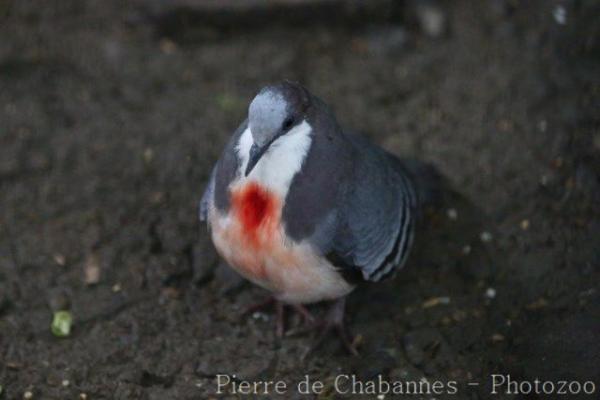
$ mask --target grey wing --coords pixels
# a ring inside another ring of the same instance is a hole
[[[215,179],[217,165],[215,165],[212,170],[208,183],[199,203],[199,219],[202,223],[208,221],[208,212],[211,206],[214,197]]]
[[[342,268],[350,268],[360,273],[363,279],[369,281],[378,281],[394,272],[404,264],[412,243],[415,218],[416,198],[413,184],[408,175],[404,173],[399,160],[377,148],[364,158],[357,166],[354,178],[347,189],[340,204],[337,230],[329,257],[335,263],[342,264]]]
[[[238,169],[238,161],[235,147],[240,137],[247,127],[247,120],[244,120],[236,130],[232,136],[212,170],[209,181],[199,204],[199,215],[200,221],[207,221],[209,209],[213,206],[222,211],[229,207],[229,198],[228,187],[230,183],[236,176]]]

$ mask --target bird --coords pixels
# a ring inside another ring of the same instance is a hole
[[[434,191],[436,173],[430,165],[413,159],[403,160],[376,145],[364,136],[343,128],[328,105],[299,83],[287,80],[264,86],[249,104],[247,116],[233,134],[213,169],[199,206],[200,220],[206,222],[215,248],[227,264],[248,280],[270,292],[277,307],[277,336],[283,335],[283,305],[292,306],[310,322],[315,321],[304,305],[328,301],[333,305],[320,325],[325,333],[335,329],[350,352],[357,355],[356,345],[347,334],[344,323],[346,298],[360,283],[381,281],[394,275],[405,264],[413,243],[415,228],[422,205]]]

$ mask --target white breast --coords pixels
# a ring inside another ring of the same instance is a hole
[[[233,187],[251,180],[256,182],[284,199],[288,192],[293,178],[300,170],[310,148],[312,140],[312,128],[309,123],[304,121],[273,142],[267,151],[261,158],[248,176],[244,176],[244,172],[248,163],[250,149],[253,144],[252,133],[248,127],[242,134],[236,148],[240,162],[239,177],[237,181],[233,182]]]

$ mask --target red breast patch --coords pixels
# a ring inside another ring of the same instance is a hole
[[[256,183],[251,182],[232,192],[232,201],[233,211],[241,225],[242,231],[245,238],[256,247],[261,246],[265,240],[269,240],[274,232],[277,225],[278,213],[278,199],[275,195]]]

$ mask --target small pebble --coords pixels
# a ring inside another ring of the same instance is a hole
[[[171,40],[167,38],[164,38],[159,41],[159,47],[162,53],[167,54],[172,54],[177,50],[177,46],[176,43]]]
[[[85,262],[84,269],[84,283],[87,285],[93,285],[99,282],[101,273],[99,258],[96,254],[90,254],[87,258]]]
[[[19,363],[10,361],[7,361],[6,363],[6,367],[13,370],[19,370],[23,365]]]
[[[451,208],[447,210],[447,214],[448,218],[452,220],[456,220],[458,216],[457,211],[456,209],[452,208]]]
[[[65,266],[66,264],[66,258],[64,255],[60,254],[55,254],[53,257],[54,261],[60,266]]]
[[[150,202],[153,204],[159,204],[164,202],[165,198],[165,193],[160,191],[156,191],[150,195]]]
[[[488,287],[485,293],[485,296],[489,299],[494,299],[496,296],[496,291],[495,289],[490,287],[489,289]]]
[[[430,308],[441,304],[445,305],[450,303],[450,298],[448,297],[435,297],[425,301],[422,305],[422,308]]]
[[[146,164],[149,164],[153,161],[154,157],[154,152],[152,148],[146,148],[143,153],[143,159]]]
[[[177,299],[181,297],[181,291],[174,287],[169,287],[166,287],[161,290],[161,295],[169,299]]]
[[[465,255],[467,255],[471,253],[471,246],[469,245],[465,245],[462,250],[462,253]]]
[[[88,397],[86,393],[80,393],[79,395],[79,399],[82,400],[87,400]]]
[[[527,230],[529,228],[530,224],[529,220],[527,219],[525,219],[521,221],[520,226],[522,230]]]
[[[553,16],[556,22],[560,25],[565,25],[567,20],[567,12],[564,6],[560,5],[557,5],[553,10]]]
[[[377,397],[378,400],[384,400],[385,398],[385,394],[379,394]]]
[[[500,342],[505,340],[505,337],[502,335],[498,333],[496,333],[491,336],[491,340],[494,342]]]
[[[252,314],[252,318],[256,320],[261,320],[267,322],[269,319],[268,315],[264,314],[266,313],[259,312],[255,312]]]
[[[425,34],[433,38],[438,38],[445,34],[447,27],[447,19],[443,9],[436,3],[430,2],[420,2],[417,11],[417,16],[421,28]]]
[[[23,399],[27,399],[26,400],[34,398],[33,397],[33,393],[30,391],[26,391],[23,395]]]
[[[537,310],[546,307],[548,304],[547,300],[544,298],[539,298],[539,299],[525,306],[526,309],[531,310]]]
[[[121,289],[122,289],[120,284],[118,283],[115,284],[111,287],[113,288],[111,288],[114,293],[117,293],[121,291]]]
[[[61,382],[61,383],[63,387],[68,387],[70,385],[70,381],[66,379]]]
[[[485,243],[490,242],[493,238],[492,234],[491,233],[487,231],[483,231],[480,235],[480,237],[481,241]]]

